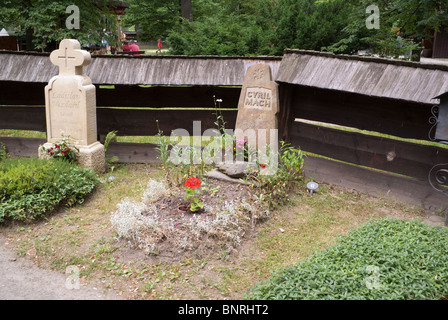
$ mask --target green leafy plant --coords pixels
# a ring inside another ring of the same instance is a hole
[[[448,234],[444,228],[433,227],[415,220],[405,220],[389,218],[384,218],[369,222],[345,235],[338,238],[336,244],[320,252],[314,254],[297,264],[278,271],[268,280],[255,286],[249,293],[250,299],[280,299],[290,300],[294,299],[309,300],[320,299],[347,300],[407,300],[446,299],[448,294]]]
[[[108,157],[109,148],[110,142],[116,141],[117,139],[117,132],[119,131],[112,131],[107,134],[105,139],[104,146],[106,162],[110,170],[113,171],[114,167],[115,166],[111,165],[119,160],[119,157],[116,156]]]
[[[71,206],[82,203],[87,195],[91,193],[100,180],[93,170],[79,167],[77,164],[67,161],[52,161],[44,159],[30,158],[15,158],[13,159],[5,159],[0,162],[0,223],[6,220],[29,221],[43,217],[47,214],[52,212],[57,206],[64,205]]]
[[[158,133],[157,135],[159,139],[157,147],[155,148],[159,155],[158,157],[161,161],[164,168],[168,168],[169,164],[169,146],[170,146],[168,137],[165,136],[159,126],[158,120],[156,120],[157,127],[158,129]]]
[[[189,210],[192,212],[196,212],[203,208],[204,204],[199,198],[202,194],[200,189],[201,183],[201,182],[198,178],[194,177],[190,177],[190,178],[186,180],[185,185],[184,183],[186,193],[185,195],[185,199],[189,201]]]
[[[281,145],[278,154],[274,153],[267,145],[267,158],[257,157],[257,169],[251,169],[245,181],[255,181],[257,186],[255,190],[257,194],[258,199],[262,199],[270,207],[276,207],[285,204],[288,200],[288,192],[298,186],[303,180],[304,156],[300,148],[295,148],[281,140]],[[268,170],[275,167],[277,163],[276,171]]]
[[[0,143],[0,161],[8,156],[8,153],[7,153],[5,145],[2,143]]]
[[[228,147],[232,151],[234,159],[242,161],[248,161],[249,159],[249,146],[246,140],[244,139],[238,139],[234,138],[232,142],[232,145]]]
[[[214,113],[216,118],[216,120],[214,123],[218,129],[221,134],[224,134],[225,132],[226,121],[225,121],[223,116],[222,114],[221,107],[222,99],[216,99],[215,95],[214,97],[213,95],[215,111]]]

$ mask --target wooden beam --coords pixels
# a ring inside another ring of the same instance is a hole
[[[182,129],[187,130],[181,135],[203,134],[204,130],[217,128],[215,124],[216,118],[214,111],[206,110],[142,110],[122,109],[101,108],[97,109],[98,134],[107,134],[108,132],[116,130],[118,135],[125,136],[152,136],[158,134],[157,120],[159,124],[159,128],[163,131],[164,135],[169,136],[173,130]],[[223,117],[227,123],[226,128],[234,128],[236,120],[237,111],[222,110]],[[200,127],[197,133],[193,131],[193,123],[200,120]]]
[[[97,126],[99,135],[105,135],[111,131],[118,130],[118,135],[125,136],[152,136],[158,134],[157,121],[158,120],[160,129],[164,132],[165,135],[170,135],[172,130],[179,129],[186,129],[189,135],[193,135],[193,121],[201,121],[200,135],[206,130],[215,128],[216,115],[214,110],[161,110],[127,109],[97,108]],[[32,130],[37,131],[46,132],[45,107],[0,107],[0,129]],[[233,129],[235,125],[237,110],[221,110],[228,129]]]
[[[295,122],[290,131],[291,139],[291,144],[300,146],[302,150],[350,163],[413,177],[423,181],[427,179],[429,171],[435,163],[448,163],[448,149],[441,148],[369,135],[330,128],[310,124],[302,122]]]
[[[436,191],[429,185],[428,181],[419,181],[395,175],[375,171],[353,165],[346,164],[326,159],[309,156],[305,160],[306,166],[305,173],[308,178],[312,178],[316,181],[337,185],[375,196],[387,198],[421,207],[427,210],[436,211],[447,211],[448,205],[448,198],[441,193]]]
[[[122,85],[116,85],[114,89],[107,89],[97,86],[96,94],[97,96],[97,106],[118,107],[150,107],[154,108],[165,107],[194,108],[215,108],[214,98],[223,100],[218,106],[222,108],[237,108],[239,97],[241,91],[241,87],[226,87],[194,86],[184,87],[172,86],[174,87],[159,86],[143,87],[134,85],[130,86]]]
[[[155,148],[157,145],[146,143],[123,143],[111,142],[109,145],[108,157],[116,156],[119,158],[118,163],[157,163],[161,161],[158,158],[158,154]]]
[[[159,108],[168,107],[191,108],[215,108],[215,103],[214,98],[223,100],[217,107],[224,108],[237,108],[241,87],[187,86],[151,86],[147,87],[135,85],[127,85],[101,86],[95,83],[96,89],[96,101],[98,107],[144,107]],[[0,81],[0,105],[45,105],[45,99],[44,92],[46,83],[22,82],[16,82]]]
[[[0,137],[0,143],[3,143],[5,145],[7,153],[14,156],[19,157],[27,157],[38,156],[38,149],[40,145],[46,144],[46,139],[31,138],[13,137]]]
[[[46,122],[45,107],[0,107],[0,129],[30,130],[35,131],[46,132]]]
[[[427,140],[429,131],[431,127],[428,120],[431,115],[431,105],[422,104],[390,99],[367,96],[354,93],[350,93],[332,90],[314,88],[299,86],[295,86],[292,94],[294,95],[294,104],[291,109],[293,117],[351,127],[393,135],[405,138],[409,138]]]

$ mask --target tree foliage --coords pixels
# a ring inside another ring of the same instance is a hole
[[[433,31],[448,25],[448,0],[378,0],[374,3],[369,0],[126,0],[131,4],[123,18],[123,26],[135,26],[142,41],[157,40],[161,34],[175,54],[268,55],[282,55],[285,48],[293,48],[330,51],[340,53],[353,53],[361,49],[370,49],[379,54],[396,56],[417,47],[422,38],[431,38]],[[50,43],[59,41],[64,38],[75,38],[84,43],[98,43],[103,37],[110,42],[113,38],[104,34],[103,29],[116,33],[116,20],[106,7],[110,0],[64,0],[58,1],[36,0],[3,0],[3,5],[0,9],[0,27],[14,27],[20,30],[20,36],[31,30],[34,34],[34,42],[37,48],[44,48]],[[80,8],[81,26],[79,30],[65,28],[65,21],[69,15],[64,11],[68,6],[75,4]],[[380,29],[368,29],[365,22],[369,15],[365,8],[373,4],[377,5],[380,12]]]
[[[407,51],[418,48],[421,43],[421,38],[432,39],[434,30],[440,31],[441,27],[448,25],[448,1],[442,0],[380,0],[375,2],[379,10],[379,29],[367,29],[365,22],[369,14],[366,12],[366,8],[373,3],[369,0],[347,0],[346,5],[352,8],[347,25],[343,30],[344,38],[338,42],[326,48],[330,51],[338,52],[351,53],[355,50],[369,48],[378,54],[392,56],[398,56]]]
[[[181,16],[180,0],[129,0],[130,6],[126,11],[124,18],[123,24],[129,26],[137,26],[139,31],[140,36],[143,41],[157,40],[160,35],[166,36],[167,31],[169,31],[173,25],[175,25]]]
[[[82,44],[96,43],[100,43],[103,38],[107,38],[108,42],[113,40],[112,33],[116,33],[116,18],[108,7],[109,0],[62,0],[58,1],[38,0],[3,0],[0,9],[0,26],[19,30],[18,36],[23,36],[30,29],[33,33],[33,42],[36,49],[44,49],[51,43],[58,42],[65,38],[78,39]],[[66,13],[66,8],[71,5],[78,5],[80,16],[80,29],[70,29],[66,27],[66,21],[69,17],[71,13]],[[103,31],[109,31],[107,34]]]
[[[321,2],[317,2],[314,0],[279,0],[280,18],[275,32],[277,53],[281,53],[286,48],[295,48],[321,51],[322,47],[336,42],[342,39],[341,31],[347,25],[349,15],[351,8],[346,6],[345,0],[336,0]]]

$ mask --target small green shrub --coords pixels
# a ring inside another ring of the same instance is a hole
[[[305,300],[324,299],[348,299],[352,300],[369,299],[375,300],[444,299],[448,293],[448,233],[444,229],[430,226],[417,221],[410,221],[388,218],[384,218],[366,224],[339,239],[337,244],[311,256],[307,259],[295,265],[276,272],[269,281],[258,284],[249,294],[250,299],[273,299],[286,300],[301,299]]]
[[[70,206],[82,203],[86,195],[92,192],[99,179],[92,169],[80,168],[77,164],[66,161],[58,160],[49,160],[33,158],[21,158],[19,159],[6,159],[0,162],[0,222],[10,219],[21,221],[30,221],[43,216],[45,214],[50,212],[59,205],[65,205]]]
[[[108,167],[112,172],[114,168],[113,163],[117,162],[119,159],[120,158],[116,156],[108,157],[109,148],[110,142],[116,142],[117,140],[117,132],[119,131],[110,131],[106,136],[104,144],[105,154],[106,162]]]
[[[2,143],[0,143],[0,161],[8,156],[5,145]]]
[[[302,182],[303,182],[303,169],[305,165],[303,153],[300,148],[295,148],[283,141],[280,141],[281,145],[278,154],[269,155],[267,163],[260,163],[260,157],[257,158],[257,165],[260,170],[252,170],[246,181],[255,180],[259,186],[256,188],[257,197],[265,202],[270,207],[276,208],[277,207],[286,204],[288,200],[288,193]],[[271,161],[278,161],[277,169],[269,174],[266,174],[262,171],[267,167],[276,167]]]

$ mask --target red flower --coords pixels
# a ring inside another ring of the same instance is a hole
[[[188,179],[187,180],[185,183],[185,187],[191,188],[192,189],[200,187],[201,183],[201,182],[198,178],[192,177]]]
[[[55,144],[55,148],[59,149],[61,147],[57,144]]]
[[[62,151],[62,155],[63,153],[64,155],[68,152],[66,151]]]

